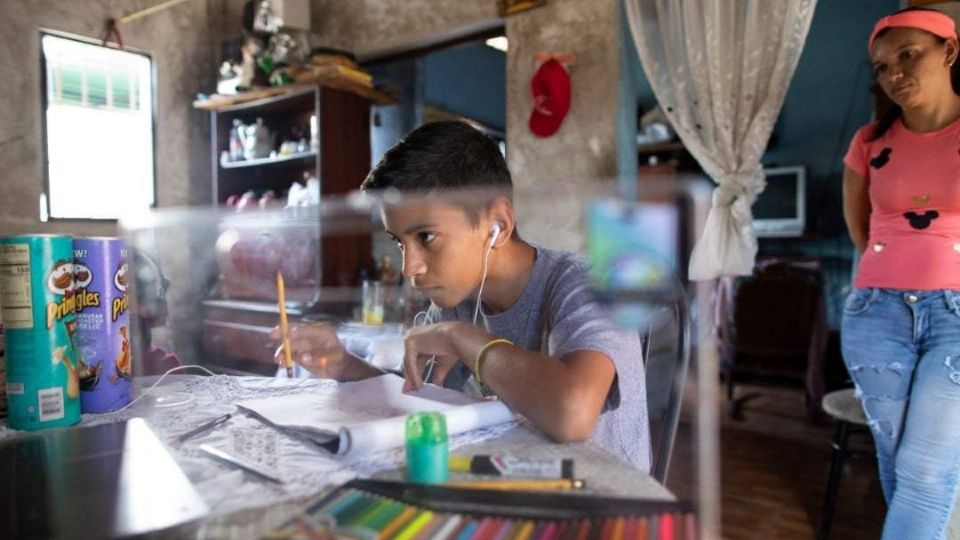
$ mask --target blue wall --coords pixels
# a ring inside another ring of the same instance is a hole
[[[429,54],[423,58],[424,74],[424,104],[440,108],[472,119],[502,131],[506,128],[506,54],[485,45],[482,40]]]
[[[820,237],[844,233],[839,199],[843,155],[856,129],[871,119],[872,98],[869,92],[872,76],[865,43],[873,24],[878,18],[899,8],[899,0],[873,0],[866,2],[819,0],[805,46],[763,162],[767,166],[806,165],[808,174],[808,205],[814,212],[808,221],[808,231]],[[644,111],[655,105],[656,100],[640,65],[635,49],[629,48],[631,59],[637,64],[635,84],[638,104]],[[824,204],[829,204],[830,215],[826,215]]]
[[[765,165],[806,165],[810,182],[808,193],[808,206],[812,212],[808,217],[808,229],[820,236],[845,234],[840,201],[843,156],[855,131],[871,119],[873,100],[869,90],[872,82],[872,72],[865,43],[877,18],[899,9],[899,0],[873,0],[869,2],[819,1],[809,34],[774,133],[775,138],[763,159]]]

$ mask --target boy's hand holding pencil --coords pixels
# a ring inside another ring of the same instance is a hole
[[[285,349],[288,341],[291,359],[306,369],[315,377],[343,381],[361,379],[382,374],[382,372],[364,361],[349,354],[344,348],[332,326],[325,324],[288,324],[287,341],[283,341],[283,331],[281,326],[273,328],[269,334],[271,338],[281,343],[274,354],[274,361],[279,365],[285,365],[286,357]]]
[[[280,329],[284,359],[284,364],[288,378],[293,378],[293,364],[291,346],[290,341],[285,299],[285,286],[282,274],[278,269],[276,276],[278,304],[280,321]]]

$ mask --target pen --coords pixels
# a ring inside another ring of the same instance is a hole
[[[232,413],[227,413],[203,424],[178,436],[174,437],[174,442],[182,443],[191,438],[206,431],[208,431],[221,424],[224,423],[232,417]]]
[[[586,486],[585,481],[580,479],[498,479],[494,480],[466,480],[449,482],[445,485],[449,487],[488,490],[511,490],[524,491],[547,490],[559,490],[580,489]]]
[[[429,383],[431,379],[433,370],[436,363],[436,356],[432,356],[427,362],[425,366],[425,372],[423,378],[423,383]]]
[[[280,319],[280,326],[284,356],[284,363],[288,379],[293,377],[292,355],[290,346],[288,322],[285,301],[285,286],[282,274],[278,269],[276,277],[277,285],[278,304]]]
[[[268,480],[281,484],[286,483],[278,477],[271,471],[256,463],[227,453],[210,445],[203,444],[199,446],[200,450],[221,461],[241,468]]]

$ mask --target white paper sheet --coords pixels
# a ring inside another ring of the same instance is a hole
[[[512,421],[514,416],[502,402],[476,399],[455,391],[430,385],[408,394],[402,393],[403,378],[388,374],[369,379],[325,387],[303,394],[244,401],[236,404],[276,426],[299,433],[319,443],[330,441],[335,443],[326,447],[341,455],[358,454],[400,447],[404,444],[405,416],[410,413],[431,411],[445,413],[448,433],[452,435]]]

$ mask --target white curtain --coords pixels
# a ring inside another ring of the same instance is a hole
[[[707,280],[723,275],[750,275],[758,245],[752,227],[751,206],[766,184],[760,161],[802,51],[817,0],[625,0],[633,37],[646,75],[657,99],[688,151],[717,185],[705,229],[692,254],[688,276],[695,280]]]

